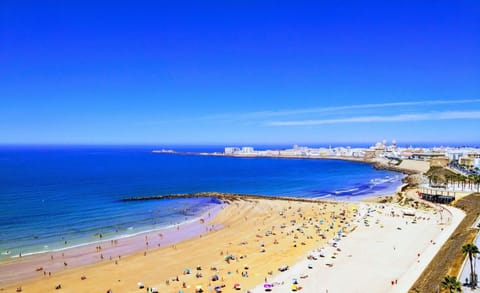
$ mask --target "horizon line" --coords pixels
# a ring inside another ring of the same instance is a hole
[[[224,147],[233,146],[290,146],[297,145],[301,146],[318,145],[340,145],[338,144],[346,145],[350,144],[357,145],[361,144],[366,145],[373,145],[378,142],[384,140],[382,139],[374,141],[350,141],[312,142],[269,142],[271,143],[263,142],[242,142],[230,143],[226,142],[204,143],[125,143],[63,143],[59,142],[55,143],[0,143],[0,147],[79,147],[159,147],[166,146],[164,147],[173,146],[180,147],[185,146],[192,147],[190,146],[206,147],[210,146],[213,147],[226,146]],[[459,145],[467,146],[472,145],[480,145],[480,141],[462,141],[458,142],[438,141],[412,141],[398,142],[397,140],[397,145],[421,145],[423,144],[440,146]],[[387,140],[388,143],[394,140]]]

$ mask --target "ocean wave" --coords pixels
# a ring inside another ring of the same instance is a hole
[[[103,239],[91,241],[85,241],[85,239],[80,243],[59,248],[46,249],[26,252],[22,252],[21,257],[35,255],[46,253],[58,252],[65,251],[70,249],[82,247],[90,245],[104,243],[113,240],[119,240],[153,232],[157,232],[164,231],[180,226],[191,224],[199,221],[208,213],[214,215],[221,210],[221,205],[214,205],[212,210],[206,211],[197,217],[186,220],[184,220],[174,224],[159,226],[161,227],[149,228],[147,229],[139,227],[138,230],[132,233],[126,233],[103,238]],[[10,258],[19,258],[21,254],[10,255]],[[4,255],[6,256],[11,254],[11,250],[8,250],[8,255],[3,252],[0,255]],[[126,230],[133,231],[136,229],[134,227],[130,227]],[[46,244],[43,248],[49,248]]]
[[[314,197],[311,198],[313,199],[317,199],[315,200],[324,199],[330,197],[332,197],[332,194],[326,194],[326,195]]]
[[[67,249],[82,242],[106,240],[112,237],[127,237],[151,228],[161,230],[161,225],[184,220],[185,215],[189,218],[213,199],[172,200],[125,203],[118,200],[123,197],[162,194],[197,192],[207,190],[217,190],[236,193],[254,193],[340,200],[349,198],[356,200],[365,194],[380,193],[387,189],[389,182],[369,181],[377,176],[382,180],[395,180],[395,173],[373,169],[368,165],[350,162],[323,160],[269,160],[261,159],[241,160],[219,157],[157,156],[145,151],[116,149],[96,151],[80,149],[71,149],[47,151],[26,150],[12,152],[0,151],[0,156],[12,157],[10,161],[3,161],[4,178],[9,182],[3,198],[4,208],[0,223],[2,227],[2,240],[0,252],[11,251],[10,255],[0,254],[0,261],[20,252],[24,255],[33,251],[49,252],[53,249]],[[94,234],[102,232],[103,240]],[[19,206],[22,211],[21,216],[17,212]],[[103,167],[92,169],[93,165]]]
[[[357,187],[353,188],[347,189],[342,189],[334,191],[333,193],[337,195],[341,194],[354,193],[352,192],[357,191],[360,189]]]

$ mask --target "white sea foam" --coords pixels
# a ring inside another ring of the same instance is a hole
[[[332,196],[332,194],[326,194],[326,195],[315,197],[312,198],[314,199],[322,199],[327,198]]]
[[[211,213],[212,216],[216,214],[221,209],[223,205],[219,204],[219,205],[212,206],[202,214],[194,218],[177,223],[154,228],[145,230],[139,227],[139,231],[132,233],[117,235],[110,237],[106,237],[100,240],[84,242],[78,244],[66,246],[61,248],[49,249],[35,251],[22,253],[22,257],[46,253],[59,252],[64,251],[70,249],[82,247],[95,244],[98,244],[113,240],[118,240],[132,237],[144,234],[155,232],[159,232],[174,228],[180,225],[181,226],[190,224],[196,222],[200,221],[207,213]],[[20,257],[19,253],[14,255],[10,256],[10,258],[18,258]],[[130,227],[126,230],[134,230],[134,227]],[[2,252],[1,255],[8,255]],[[44,248],[48,248],[47,244]]]
[[[360,190],[358,189],[360,188],[352,188],[350,189],[342,189],[334,191],[335,194],[350,193],[356,191]]]

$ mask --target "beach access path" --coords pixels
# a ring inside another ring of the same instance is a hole
[[[348,292],[407,292],[445,242],[465,216],[464,212],[457,208],[447,207],[451,214],[443,213],[442,218],[443,224],[440,224],[441,218],[439,213],[416,211],[416,217],[422,217],[413,222],[414,217],[402,216],[401,208],[385,205],[383,209],[379,204],[363,205],[364,210],[369,207],[376,210],[366,217],[367,222],[359,221],[357,229],[340,240],[337,246],[340,252],[330,245],[325,246],[325,257],[314,260],[304,260],[294,266],[289,270],[268,281],[279,284],[271,292],[291,292],[292,279],[296,278],[303,292],[327,293]],[[251,291],[256,293],[264,292],[263,283]],[[331,258],[334,252],[338,254],[335,259]],[[391,217],[392,209],[397,216]]]

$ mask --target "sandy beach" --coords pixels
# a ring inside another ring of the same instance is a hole
[[[458,209],[450,207],[442,216],[438,213],[417,210],[414,216],[403,216],[402,208],[382,205],[362,204],[360,209],[364,211],[370,207],[371,211],[357,221],[358,227],[355,232],[337,242],[334,248],[331,243],[321,248],[326,256],[315,259],[306,259],[300,262],[290,270],[277,276],[270,282],[276,285],[272,291],[277,292],[291,292],[292,281],[296,279],[303,292],[407,292],[441,247],[464,217],[464,212]],[[264,285],[259,285],[251,292],[264,292]],[[318,255],[318,251],[312,251],[312,255]]]
[[[197,285],[207,290],[221,285],[229,291],[237,282],[244,288],[251,288],[276,274],[279,266],[286,265],[291,266],[303,259],[307,252],[327,243],[340,230],[348,232],[350,228],[348,223],[353,216],[355,204],[341,203],[316,203],[261,199],[235,201],[220,211],[213,221],[203,223],[204,231],[209,227],[224,227],[176,244],[152,248],[145,253],[145,249],[131,255],[118,257],[121,242],[126,240],[120,240],[118,249],[113,244],[109,251],[102,247],[102,252],[93,251],[98,259],[102,253],[105,257],[94,264],[72,268],[73,264],[65,267],[64,260],[74,252],[64,251],[64,258],[57,255],[52,259],[47,255],[43,262],[34,257],[30,258],[26,257],[19,262],[15,262],[37,275],[34,279],[13,280],[3,287],[5,292],[15,292],[20,285],[24,292],[53,292],[60,283],[63,292],[105,292],[110,289],[114,292],[144,292],[146,289],[137,289],[137,283],[141,282],[147,286],[158,288],[159,292],[194,292]],[[2,276],[15,275],[14,267],[1,265]],[[153,243],[157,243],[153,235],[136,241],[144,245],[147,240]],[[60,271],[44,275],[44,271],[48,271],[55,266],[63,267]],[[211,281],[216,274],[219,280]],[[35,271],[40,267],[44,267],[43,271]],[[180,226],[178,234],[183,230]],[[88,254],[82,257],[92,257]],[[28,261],[35,258],[35,262]]]
[[[290,292],[293,278],[297,278],[305,292],[321,292],[318,288],[332,292],[362,292],[368,289],[372,292],[406,292],[463,216],[461,211],[451,208],[452,215],[443,215],[443,224],[438,213],[416,211],[416,219],[402,216],[402,209],[387,205],[368,203],[316,203],[263,199],[244,199],[225,205],[211,221],[206,220],[189,226],[181,226],[161,236],[170,238],[171,242],[160,238],[158,234],[144,235],[140,238],[123,239],[118,242],[102,247],[101,251],[87,247],[94,252],[87,253],[76,250],[64,251],[64,256],[56,254],[52,260],[49,255],[30,257],[0,267],[2,272],[3,292],[14,292],[21,286],[23,292],[59,292],[54,288],[60,284],[63,292],[106,292],[110,289],[114,292],[144,292],[146,287],[155,287],[160,292],[195,292],[195,287],[200,286],[207,292],[212,292],[218,285],[225,292],[231,292],[235,284],[240,284],[242,293],[251,288],[255,292],[263,292],[264,282],[275,283],[274,292]],[[131,242],[144,247],[129,255],[125,248]],[[31,272],[33,276],[15,277],[15,270]],[[89,265],[82,265],[82,261],[95,256],[96,262]],[[186,240],[182,238],[196,233],[195,238]],[[283,266],[289,266],[288,270],[284,272],[277,270]],[[51,268],[58,268],[50,276],[47,272]],[[316,260],[306,258],[313,252]],[[344,282],[345,275],[350,277],[351,282]],[[398,284],[393,286],[389,283],[397,279]],[[318,256],[320,248],[325,256]],[[145,288],[138,288],[139,281]],[[331,245],[336,237],[335,246]],[[36,271],[40,266],[44,270]],[[67,261],[72,263],[64,266]]]
[[[113,261],[118,260],[123,256],[129,255],[138,252],[148,252],[153,249],[166,246],[204,234],[212,230],[222,227],[218,225],[208,225],[207,222],[214,218],[224,205],[220,205],[213,208],[199,218],[203,221],[194,221],[178,224],[161,230],[142,233],[133,236],[116,238],[115,240],[107,240],[72,248],[18,258],[13,258],[9,260],[5,260],[0,263],[0,288],[12,283],[22,280],[30,279],[41,276],[50,276],[79,266],[90,265],[102,262],[106,260]]]

